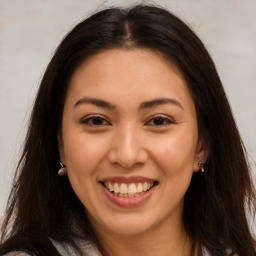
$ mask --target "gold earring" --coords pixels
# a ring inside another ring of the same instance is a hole
[[[202,161],[199,161],[198,165],[202,173],[204,172],[203,164]]]
[[[66,167],[60,162],[61,167],[58,172],[58,175],[66,175],[67,171]]]

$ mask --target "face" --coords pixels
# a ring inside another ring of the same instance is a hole
[[[85,60],[73,74],[65,102],[62,123],[62,130],[59,136],[59,144],[61,161],[66,165],[70,182],[76,194],[84,206],[90,220],[95,229],[115,234],[126,235],[134,235],[156,230],[167,225],[180,225],[182,221],[183,201],[194,171],[198,170],[198,161],[204,161],[204,152],[201,141],[198,136],[198,131],[195,107],[184,80],[175,67],[158,54],[144,49],[113,49],[103,51]]]

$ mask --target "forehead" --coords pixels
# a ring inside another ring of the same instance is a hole
[[[138,71],[142,72],[146,72],[161,69],[166,69],[171,70],[183,79],[183,77],[181,73],[171,60],[166,57],[163,53],[146,48],[114,48],[112,49],[108,49],[102,50],[86,58],[78,67],[73,74],[71,78],[71,82],[78,78],[76,77],[86,70],[91,71],[90,69],[95,69],[92,71],[102,72],[105,74],[109,72],[115,73],[117,67],[122,68],[128,74],[131,70],[135,75],[133,68],[137,68],[139,64],[143,64]],[[99,66],[99,62],[101,63]]]
[[[131,97],[133,101],[140,100],[148,100],[156,97],[160,98],[165,97],[167,93],[168,95],[193,104],[192,99],[189,93],[184,79],[176,66],[164,58],[162,54],[146,49],[134,48],[136,49],[111,49],[102,51],[84,60],[74,73],[71,79],[67,98],[71,96],[78,97],[87,96],[98,97],[102,97],[107,100],[112,101],[123,99],[126,101]]]

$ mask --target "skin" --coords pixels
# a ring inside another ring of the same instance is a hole
[[[190,183],[193,172],[199,171],[198,162],[206,160],[206,152],[203,141],[199,139],[195,107],[185,82],[175,66],[165,60],[160,54],[144,49],[113,49],[103,51],[85,60],[73,74],[65,102],[62,123],[62,130],[59,136],[59,146],[61,162],[66,165],[71,184],[75,192],[85,207],[89,219],[105,250],[112,256],[119,255],[190,255],[191,247],[191,238],[186,234],[182,222],[182,217],[184,197]],[[103,186],[98,182],[113,176],[130,177],[135,175],[149,178],[158,182],[150,198],[141,205],[134,207],[121,207],[111,202],[103,191]],[[84,100],[89,98],[97,99],[108,102],[110,106],[99,106]],[[161,104],[150,104],[146,107],[142,104],[153,100],[170,98],[172,102],[165,102]]]

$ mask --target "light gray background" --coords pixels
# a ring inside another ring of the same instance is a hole
[[[44,71],[55,49],[62,38],[74,25],[96,10],[113,5],[128,5],[141,2],[139,1],[65,0],[0,0],[0,141],[0,216],[3,214],[15,167],[17,163],[29,116],[34,97]],[[171,10],[188,23],[197,33],[209,50],[215,62],[225,88],[244,142],[252,159],[256,160],[256,44],[256,0],[163,0],[161,1],[151,1]],[[255,163],[253,163],[253,172],[256,173]]]

